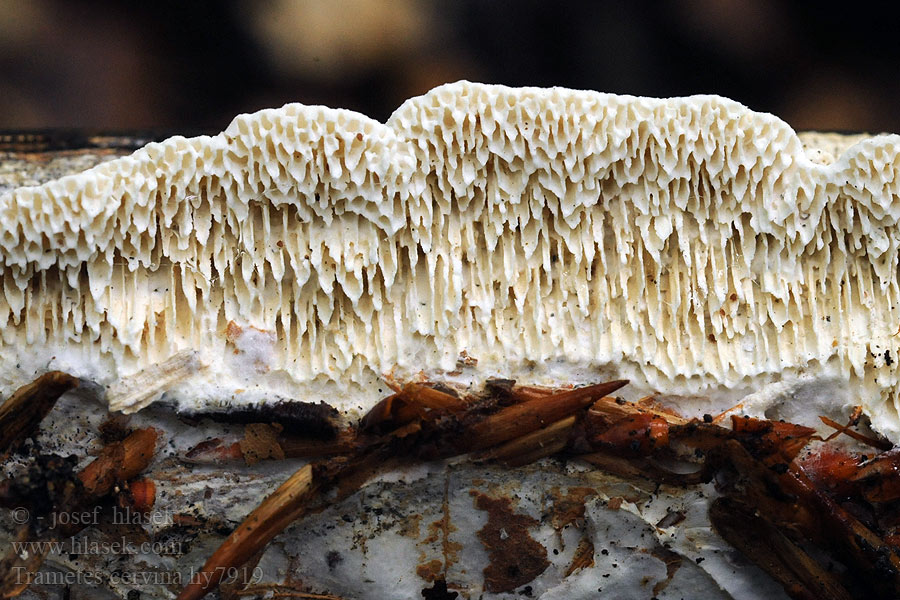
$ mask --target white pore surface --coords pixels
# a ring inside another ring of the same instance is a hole
[[[859,141],[834,158],[832,146],[818,151],[781,120],[716,96],[652,99],[559,89],[519,89],[459,82],[405,102],[384,125],[354,112],[294,104],[237,117],[221,135],[156,142],[124,158],[36,187],[20,188],[0,197],[0,392],[48,368],[64,369],[107,385],[184,352],[196,351],[202,366],[168,392],[182,407],[256,401],[286,396],[362,409],[384,394],[377,381],[386,372],[482,378],[499,374],[533,382],[584,381],[611,375],[631,377],[637,388],[687,395],[742,393],[779,380],[804,377],[839,382],[847,392],[835,402],[864,404],[877,429],[900,440],[897,404],[898,245],[900,137],[881,136]],[[456,367],[463,350],[478,364]]]

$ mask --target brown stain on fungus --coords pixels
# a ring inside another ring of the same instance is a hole
[[[437,559],[432,560],[417,566],[416,571],[417,575],[427,582],[432,582],[443,577],[443,562]]]
[[[459,354],[457,361],[457,368],[472,367],[477,366],[478,362],[478,359],[469,355],[466,350],[462,350]]]
[[[234,344],[237,339],[241,336],[243,332],[243,328],[238,325],[231,319],[227,324],[225,330],[225,338],[229,343]]]
[[[541,574],[549,565],[547,558],[547,549],[529,535],[528,529],[540,523],[530,516],[514,513],[509,498],[493,498],[473,489],[470,493],[475,498],[475,507],[488,513],[488,521],[477,535],[488,553],[490,561],[487,567],[483,570],[485,591],[496,593],[509,592],[531,581]]]
[[[408,516],[401,521],[400,526],[398,530],[398,534],[407,537],[414,539],[418,539],[420,535],[420,529],[422,518],[422,516],[418,514]]]
[[[448,569],[459,560],[459,552],[463,549],[460,543],[451,541],[450,535],[458,529],[451,523],[449,505],[449,478],[446,478],[444,484],[442,507],[442,517],[428,525],[428,535],[416,545],[421,547],[440,542],[442,560],[434,559],[428,561],[426,551],[420,549],[419,564],[416,570],[417,574],[425,580],[430,582],[445,579]],[[418,532],[418,521],[415,528]]]
[[[550,492],[553,502],[550,515],[550,523],[559,534],[560,546],[565,547],[561,531],[570,525],[574,525],[579,528],[583,526],[585,515],[587,499],[598,494],[597,490],[593,487],[577,486],[568,488],[564,494],[557,485]],[[583,534],[565,574],[565,578],[578,570],[594,566],[594,546],[588,535]]]
[[[664,547],[660,546],[651,550],[650,554],[656,558],[664,562],[666,566],[666,575],[665,579],[658,581],[654,586],[652,592],[654,597],[658,596],[670,583],[678,570],[682,565],[683,561],[683,557],[674,552]]]
[[[591,496],[597,496],[596,488],[588,487],[570,487],[564,495],[557,486],[550,491],[554,499],[552,508],[551,523],[554,529],[560,530],[570,524],[579,525],[585,516],[585,501]]]
[[[593,567],[595,563],[594,558],[594,546],[591,540],[585,537],[579,542],[571,562],[565,573],[565,577],[568,577],[577,571],[581,569]]]

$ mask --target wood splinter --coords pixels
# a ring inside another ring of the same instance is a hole
[[[561,420],[591,405],[599,399],[625,386],[629,382],[620,380],[578,388],[568,391],[536,398],[522,403],[513,405],[485,418],[471,427],[467,436],[467,451],[483,450],[522,436]]]
[[[296,472],[256,508],[226,540],[207,561],[178,596],[176,600],[200,600],[207,592],[216,588],[228,569],[221,566],[240,566],[250,557],[266,546],[274,537],[306,511],[309,500],[316,491],[313,465],[307,464]]]
[[[0,459],[5,458],[9,451],[34,433],[43,419],[47,416],[61,396],[78,385],[78,379],[62,372],[53,371],[43,375],[32,382],[16,390],[0,407]]]

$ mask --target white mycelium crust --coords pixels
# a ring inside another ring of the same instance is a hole
[[[562,89],[519,89],[459,82],[405,102],[384,125],[354,112],[294,104],[237,117],[223,133],[212,137],[172,138],[76,175],[0,196],[0,321],[0,380],[5,390],[32,377],[36,369],[59,368],[108,384],[133,373],[177,356],[197,363],[170,395],[184,406],[290,397],[327,400],[341,408],[361,408],[385,394],[376,383],[385,371],[401,376],[455,371],[461,351],[479,360],[461,376],[505,375],[533,381],[593,379],[612,374],[634,378],[638,388],[685,394],[754,389],[767,382],[804,375],[841,384],[853,394],[839,401],[862,403],[879,431],[900,439],[897,405],[898,259],[898,136],[865,138],[832,161],[825,151],[811,152],[785,122],[714,95],[655,100]],[[154,398],[120,400],[118,407],[135,409]]]

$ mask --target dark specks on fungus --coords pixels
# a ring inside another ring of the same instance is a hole
[[[334,550],[330,550],[325,554],[326,563],[330,571],[334,571],[334,570],[343,560],[343,556],[338,552]]]
[[[424,588],[421,592],[422,597],[426,600],[456,600],[458,597],[458,592],[448,590],[447,584],[444,579],[438,579],[434,581],[433,587],[428,588]]]

